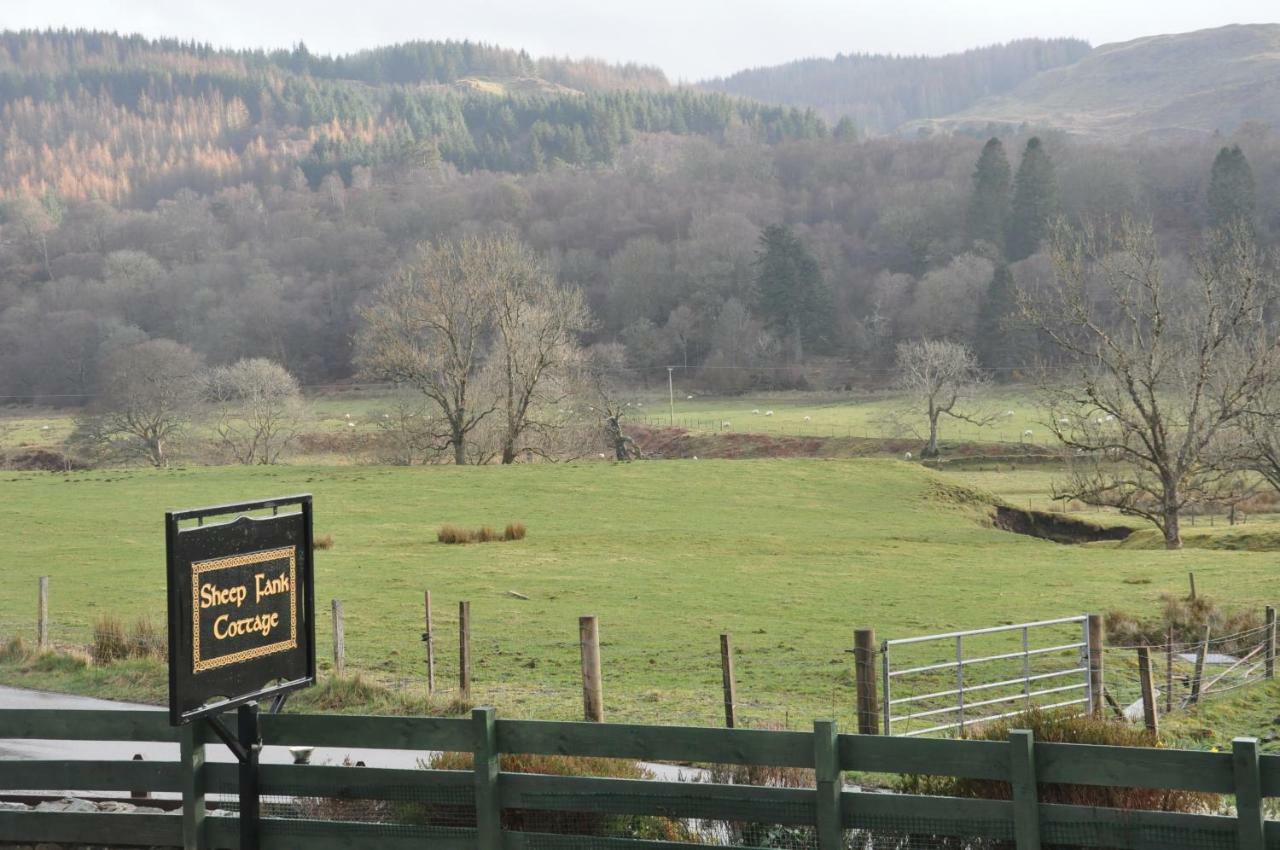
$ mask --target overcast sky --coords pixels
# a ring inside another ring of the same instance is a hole
[[[281,47],[303,40],[313,52],[342,52],[413,39],[471,39],[526,49],[535,55],[597,56],[615,61],[634,61],[661,66],[673,79],[692,80],[797,58],[855,52],[940,54],[1025,36],[1077,36],[1098,44],[1158,33],[1180,32],[1229,24],[1280,20],[1278,0],[980,0],[712,0],[566,0],[305,0],[3,0],[0,28],[81,27],[187,38],[233,47]]]

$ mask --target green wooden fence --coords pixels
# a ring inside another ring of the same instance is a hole
[[[1265,820],[1264,799],[1280,796],[1280,756],[1260,756],[1255,739],[1237,739],[1230,753],[1035,743],[1027,732],[1014,732],[1008,741],[929,740],[838,734],[834,723],[819,720],[809,732],[501,720],[486,707],[464,719],[282,715],[261,717],[264,745],[472,752],[473,771],[303,765],[263,765],[263,793],[340,800],[448,801],[467,815],[463,825],[390,825],[341,819],[299,819],[264,813],[263,848],[579,848],[629,850],[689,847],[681,842],[551,834],[503,829],[503,811],[602,813],[684,819],[761,822],[804,827],[819,849],[935,846],[965,846],[1033,848],[1057,846],[1165,850],[1218,847],[1264,850],[1280,849],[1280,822]],[[0,842],[87,842],[208,848],[236,846],[236,817],[205,815],[208,794],[235,792],[236,765],[205,762],[206,745],[195,728],[171,729],[163,712],[0,710],[0,738],[177,743],[177,761],[0,761],[0,790],[151,791],[181,795],[182,810],[167,814],[0,811]],[[816,787],[806,789],[522,774],[499,771],[498,757],[504,753],[614,757],[627,759],[812,768]],[[1235,815],[1180,814],[1038,803],[1039,782],[1210,792],[1234,797]],[[845,790],[845,772],[954,776],[1011,783],[1012,800],[958,799]]]

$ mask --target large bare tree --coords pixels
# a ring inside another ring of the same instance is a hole
[[[1057,489],[1058,496],[1117,508],[1121,513],[1147,519],[1162,531],[1166,548],[1181,548],[1180,515],[1191,502],[1213,498],[1224,475],[1213,449],[1279,381],[1277,337],[1267,315],[1276,295],[1276,284],[1246,231],[1235,229],[1218,235],[1214,244],[1182,271],[1162,260],[1150,223],[1125,220],[1075,231],[1060,224],[1055,228],[1051,251],[1057,284],[1038,293],[1022,293],[1027,315],[1063,353],[1067,368],[1043,383],[1050,430],[1071,453],[1072,473]]]
[[[528,432],[540,432],[559,427],[559,421],[553,411],[567,398],[570,388],[568,374],[579,355],[577,336],[589,326],[589,314],[581,292],[562,287],[545,269],[536,255],[525,245],[509,238],[500,242],[501,259],[493,289],[496,349],[490,359],[503,420],[501,440],[501,463],[512,464],[520,450],[530,448],[519,443]]]
[[[265,358],[246,358],[229,365],[210,369],[204,376],[206,398],[214,407],[214,428],[223,446],[240,464],[277,464],[282,454],[299,435],[305,414],[305,407],[298,381],[283,366]]]
[[[141,457],[156,467],[166,467],[171,456],[170,443],[186,429],[198,395],[198,381],[201,364],[199,356],[183,345],[167,339],[157,339],[124,346],[112,352],[103,360],[97,398],[86,415],[77,422],[77,442],[92,443],[114,455],[124,457]]]
[[[456,465],[467,463],[466,442],[470,433],[498,407],[494,397],[478,397],[474,390],[484,367],[491,336],[495,277],[506,261],[501,241],[471,237],[460,241],[419,247],[414,258],[397,270],[379,290],[371,306],[362,311],[364,323],[358,338],[359,359],[365,373],[376,379],[411,386],[432,402],[440,413],[442,436],[453,449]]]
[[[974,353],[963,344],[944,340],[921,340],[901,343],[897,346],[897,383],[907,399],[909,417],[915,419],[924,414],[928,427],[926,447],[921,452],[923,458],[937,458],[940,421],[944,416],[981,425],[989,424],[991,416],[979,410],[978,400],[986,381]]]

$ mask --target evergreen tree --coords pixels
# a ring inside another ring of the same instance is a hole
[[[968,213],[968,230],[971,241],[985,241],[1002,251],[1004,246],[1004,231],[1008,219],[1011,170],[1003,145],[999,139],[993,137],[984,146],[973,173],[973,190]]]
[[[1213,162],[1208,190],[1208,224],[1212,230],[1221,230],[1240,223],[1251,226],[1256,212],[1255,184],[1251,168],[1243,152],[1238,145],[1230,148],[1222,147]]]
[[[1050,222],[1057,211],[1057,187],[1052,160],[1037,136],[1028,141],[1014,181],[1014,189],[1007,234],[1006,251],[1009,261],[1019,261],[1036,252],[1047,233]]]
[[[830,299],[817,261],[806,245],[787,225],[768,225],[760,234],[757,261],[757,281],[761,309],[768,324],[777,333],[788,338],[793,350],[794,363],[802,362],[806,339],[811,343],[824,336],[830,314]]]
[[[847,115],[842,117],[836,125],[833,131],[833,135],[835,139],[840,141],[853,140],[857,139],[857,132],[855,124],[851,118]]]
[[[979,312],[974,343],[974,349],[983,368],[992,371],[1000,382],[1012,380],[1015,370],[1023,366],[1033,350],[1033,332],[1020,317],[1015,282],[1008,265],[1001,263],[996,268]]]

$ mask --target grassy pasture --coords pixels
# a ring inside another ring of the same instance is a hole
[[[423,687],[422,590],[435,593],[441,682],[452,683],[456,674],[456,600],[472,601],[476,697],[512,715],[570,719],[579,713],[577,617],[587,613],[601,617],[606,711],[609,719],[709,723],[720,717],[718,633],[734,633],[743,717],[804,725],[817,715],[852,723],[852,631],[873,625],[881,637],[896,637],[1120,608],[1155,615],[1161,591],[1180,591],[1192,569],[1202,590],[1230,603],[1258,605],[1274,597],[1275,558],[1269,553],[1191,549],[1175,553],[1094,545],[1066,547],[988,528],[981,507],[945,485],[955,479],[895,460],[706,460],[617,465],[600,463],[473,468],[291,467],[103,471],[63,474],[9,473],[0,479],[0,636],[32,632],[36,577],[50,574],[55,638],[84,642],[98,614],[163,616],[164,598],[162,513],[166,509],[306,491],[316,495],[317,534],[333,534],[334,548],[317,553],[320,655],[329,657],[329,598],[344,601],[349,666],[411,689]],[[503,526],[511,520],[529,526],[525,541],[462,546],[436,544],[435,531],[444,523]]]

